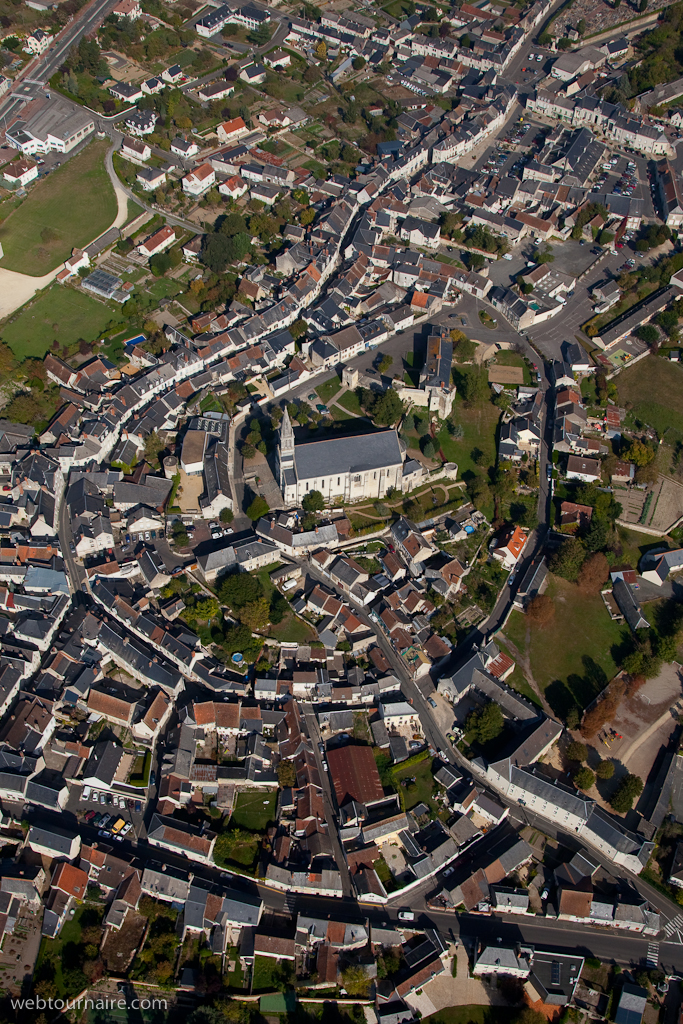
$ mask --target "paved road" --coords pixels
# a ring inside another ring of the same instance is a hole
[[[15,79],[12,90],[0,104],[0,116],[3,128],[21,109],[27,101],[40,95],[44,86],[48,83],[50,78],[60,67],[72,46],[77,45],[81,38],[96,29],[115,5],[116,0],[95,0],[90,5],[78,14],[71,24],[65,28],[57,41],[37,62],[29,64]],[[12,96],[21,84],[25,87],[23,98]]]

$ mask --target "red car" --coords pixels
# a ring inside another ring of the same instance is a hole
[[[96,812],[93,810],[89,810],[85,815],[85,821],[88,822],[92,820],[95,816]]]

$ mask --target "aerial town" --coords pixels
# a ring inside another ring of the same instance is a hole
[[[236,5],[202,0],[0,0],[0,1024],[278,1024],[536,1024],[599,1021],[681,1024],[683,986],[683,4],[659,0],[458,0],[333,0]]]

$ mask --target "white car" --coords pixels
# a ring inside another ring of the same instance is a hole
[[[398,920],[403,921],[411,922],[415,920],[415,915],[413,911],[407,910],[401,910],[398,914]]]

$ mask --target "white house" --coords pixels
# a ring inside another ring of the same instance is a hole
[[[161,77],[168,83],[174,85],[183,80],[184,76],[182,69],[179,65],[176,64],[168,68],[162,72]]]
[[[8,165],[4,171],[4,177],[9,183],[23,187],[38,177],[38,165],[24,157],[18,160],[14,161]]]
[[[216,178],[215,172],[210,163],[204,163],[190,172],[182,178],[182,185],[184,193],[194,196],[199,196],[206,192],[215,184]]]
[[[596,459],[586,458],[574,455],[570,455],[568,459],[566,476],[568,480],[578,480],[589,483],[594,482],[599,482],[601,478],[600,465],[600,461]]]
[[[234,175],[222,182],[218,187],[219,193],[233,199],[237,199],[249,190],[249,186],[245,180],[239,175]]]
[[[123,137],[121,147],[121,152],[123,156],[134,161],[140,161],[144,162],[150,159],[151,155],[151,149],[149,145],[140,140],[127,137]]]
[[[509,571],[515,567],[521,555],[527,540],[527,536],[519,526],[509,527],[501,536],[492,541],[491,554],[494,559],[502,563],[503,567]]]
[[[171,142],[171,152],[178,156],[191,158],[199,153],[199,146],[193,141],[186,140],[178,137]]]
[[[641,561],[640,569],[642,577],[658,586],[662,585],[671,572],[676,572],[683,569],[683,548],[670,551],[648,552]]]
[[[28,53],[35,55],[43,54],[49,48],[54,36],[44,32],[40,29],[36,29],[26,38],[23,50]]]
[[[141,85],[142,92],[147,95],[156,95],[165,89],[166,83],[159,77],[153,77],[148,80],[144,81]]]
[[[136,179],[141,185],[144,190],[149,192],[153,191],[162,185],[166,183],[167,177],[166,173],[163,169],[154,167],[144,167],[136,174]]]
[[[26,842],[32,851],[55,860],[72,860],[78,855],[81,845],[80,835],[69,832],[54,825],[43,827],[32,825],[29,830]]]
[[[149,258],[163,251],[174,243],[176,239],[176,235],[173,227],[165,226],[157,231],[144,242],[137,247],[140,254]]]
[[[112,14],[118,18],[126,18],[132,21],[137,19],[141,16],[142,12],[141,6],[139,0],[120,0],[113,9]]]
[[[388,702],[380,701],[379,706],[380,716],[388,729],[393,728],[399,728],[403,726],[407,726],[414,728],[418,731],[422,732],[419,716],[414,707],[406,701]]]
[[[224,143],[236,140],[244,135],[248,134],[249,130],[241,117],[237,117],[221,124],[216,129],[219,142]]]

